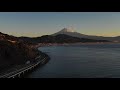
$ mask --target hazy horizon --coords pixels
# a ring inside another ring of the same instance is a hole
[[[22,36],[35,37],[45,35],[49,35],[57,32],[64,28],[72,27],[75,31],[84,34],[89,35],[104,36],[108,37],[108,36],[112,37],[116,36],[120,36],[120,12],[0,12],[0,32],[5,33],[11,35],[18,36]]]

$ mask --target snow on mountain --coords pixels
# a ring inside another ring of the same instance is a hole
[[[64,28],[59,32],[76,32],[73,30],[68,28]]]
[[[115,37],[105,37],[101,36],[89,35],[82,34],[78,32],[75,32],[73,29],[69,28],[63,28],[63,29],[51,35],[55,36],[60,34],[64,34],[69,35],[74,37],[85,38],[93,39],[100,40],[104,40],[117,41],[115,40],[120,41],[120,37],[119,36]]]

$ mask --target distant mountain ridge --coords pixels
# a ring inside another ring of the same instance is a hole
[[[74,31],[75,30],[71,30],[68,28],[63,28],[63,29],[58,32],[57,32],[51,35],[53,35],[53,36],[61,34],[65,34],[71,36],[81,38],[86,38],[98,40],[104,40],[115,41],[119,41],[120,43],[120,36],[112,37],[105,37],[101,36],[89,35],[82,34]]]
[[[34,44],[39,43],[72,43],[85,42],[83,43],[88,42],[110,42],[107,40],[97,40],[85,38],[81,38],[75,37],[69,35],[63,34],[60,34],[56,35],[52,36],[54,35],[44,35],[40,37],[33,38],[25,37],[20,37],[19,39],[23,40],[25,42],[30,42],[28,43],[32,42],[30,43],[36,43]]]
[[[11,35],[5,34],[0,32],[0,40],[12,40],[16,41],[19,40],[18,38]]]

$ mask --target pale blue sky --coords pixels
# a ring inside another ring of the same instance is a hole
[[[43,35],[50,34],[60,31],[62,28],[67,27],[73,27],[75,31],[85,34],[91,35],[108,36],[120,36],[120,12],[0,12],[0,32],[6,33],[7,34],[11,34],[17,36],[39,36]]]

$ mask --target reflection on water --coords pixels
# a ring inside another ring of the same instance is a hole
[[[34,78],[88,78],[105,77],[112,78],[116,77],[120,77],[120,44],[98,44],[96,45],[79,45],[61,46],[56,46],[44,47],[40,47],[39,50],[40,50],[47,53],[51,58],[51,59],[46,65],[41,68],[39,68],[34,72],[27,77]]]

